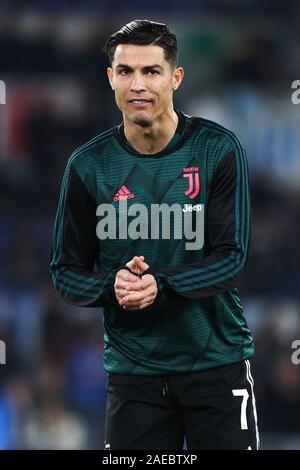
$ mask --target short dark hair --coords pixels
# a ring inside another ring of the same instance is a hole
[[[156,45],[162,47],[164,51],[164,57],[170,64],[172,68],[176,68],[178,61],[178,57],[177,40],[175,34],[171,33],[167,26],[165,24],[147,20],[134,20],[124,26],[109,37],[103,47],[103,51],[108,57],[111,65],[113,60],[116,48],[120,44],[149,45]]]

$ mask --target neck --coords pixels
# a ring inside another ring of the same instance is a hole
[[[166,147],[174,135],[178,124],[178,117],[173,108],[171,108],[147,127],[143,127],[137,123],[129,122],[124,115],[124,131],[126,139],[132,147],[140,153],[145,154],[156,154]]]

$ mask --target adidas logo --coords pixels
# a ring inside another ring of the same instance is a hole
[[[130,192],[127,188],[127,187],[123,185],[117,192],[112,200],[117,201],[124,199],[131,199],[135,197],[135,195]]]

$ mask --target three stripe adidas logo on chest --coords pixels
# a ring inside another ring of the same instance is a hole
[[[117,192],[114,196],[113,200],[116,201],[127,199],[132,199],[136,196],[133,193],[132,194],[124,184]]]

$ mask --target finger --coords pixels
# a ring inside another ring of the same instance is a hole
[[[141,292],[145,294],[143,298],[141,298],[139,294],[133,294],[126,296],[122,302],[123,306],[125,305],[127,307],[131,308],[138,307],[142,305],[144,305],[144,303],[153,302],[157,295],[157,289],[150,288],[146,291]]]
[[[155,295],[155,290],[151,288],[148,288],[148,289],[130,294],[125,297],[119,302],[121,306],[125,305],[129,305],[138,304],[148,298]]]
[[[140,269],[140,265],[138,263],[143,261],[144,259],[144,257],[143,256],[137,257],[139,256],[135,256],[132,260],[127,263],[126,264],[126,265],[131,271],[136,272],[142,275],[143,269]]]
[[[150,276],[153,278],[144,278],[140,280],[135,283],[128,284],[126,288],[129,291],[135,291],[144,290],[153,285],[153,287],[156,283],[156,282],[153,276]]]
[[[119,302],[122,297],[128,296],[128,292],[126,288],[128,284],[126,281],[122,281],[122,282],[117,283],[114,287],[115,294],[118,301]]]
[[[136,263],[144,262],[144,258],[145,260],[144,256],[134,256],[133,261],[134,259],[135,264]]]
[[[138,305],[142,302],[143,298],[137,298],[139,299],[133,298],[129,298],[129,296],[125,296],[125,297],[120,299],[119,301],[119,305],[122,307],[133,307]]]
[[[128,281],[126,281],[122,279],[117,279],[115,283],[115,288],[118,289],[122,289],[126,290],[126,287],[130,285],[130,282]]]
[[[145,267],[148,266],[144,261],[144,256],[134,256],[134,258],[125,265],[132,269],[141,269],[141,271],[145,270]]]
[[[135,257],[136,259],[135,258],[135,263],[136,263],[138,268],[141,273],[145,271],[145,270],[149,268],[149,266],[148,264],[144,262],[144,257]]]
[[[117,280],[121,279],[125,281],[134,282],[138,281],[140,278],[132,273],[125,269],[122,269],[117,273],[116,278]]]
[[[134,261],[133,260],[129,261],[127,264],[126,262],[126,267],[127,267],[133,271],[136,269],[137,269],[137,267]]]
[[[122,298],[123,298],[128,295],[128,292],[126,290],[122,289],[117,289],[116,292],[116,294],[118,301]]]
[[[133,291],[140,291],[145,289],[145,287],[143,283],[138,281],[135,283],[129,284],[128,283],[126,287],[127,293]]]
[[[138,302],[145,298],[145,293],[142,292],[144,291],[141,291],[130,295],[128,295],[128,291],[126,297],[125,297],[118,303],[122,306],[126,304],[127,305],[133,304]]]

